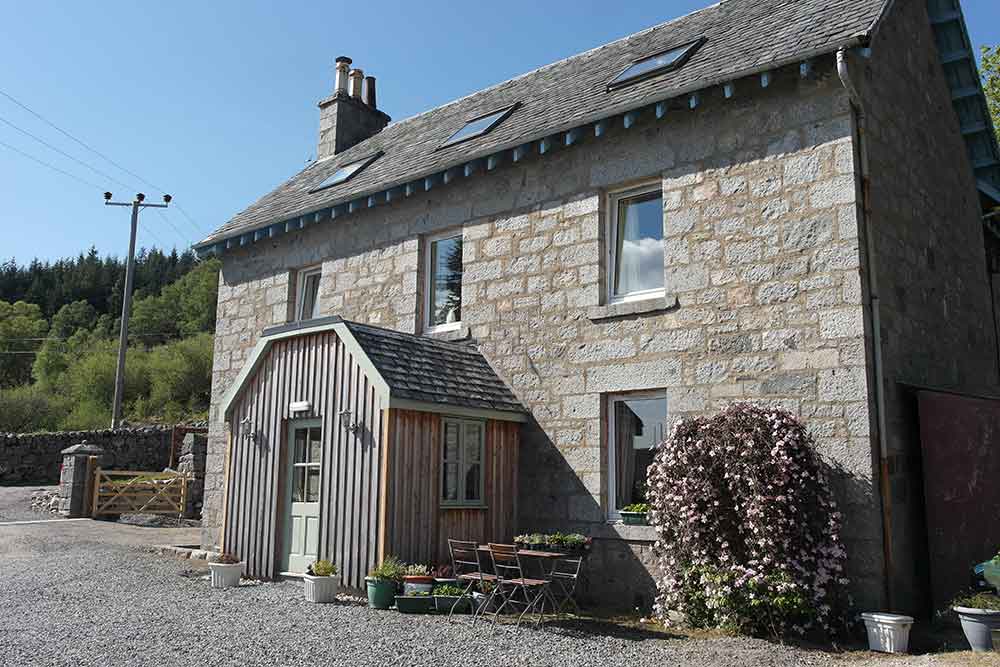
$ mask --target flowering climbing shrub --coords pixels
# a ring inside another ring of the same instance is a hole
[[[826,478],[826,471],[804,426],[786,411],[739,403],[712,417],[681,420],[673,428],[667,441],[658,446],[648,477],[651,523],[657,531],[656,553],[663,571],[655,611],[665,623],[669,612],[682,612],[688,624],[697,627],[720,627],[748,634],[777,636],[820,629],[831,635],[839,628],[847,601],[844,569],[846,554],[840,539],[840,516]]]

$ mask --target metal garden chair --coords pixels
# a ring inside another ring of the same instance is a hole
[[[495,585],[497,579],[496,575],[486,572],[482,562],[482,558],[476,542],[448,539],[449,548],[454,577],[465,586],[461,595],[451,607],[448,617],[451,618],[457,606],[470,596],[473,588],[478,585],[482,588],[484,584],[489,583]],[[473,624],[480,613],[489,606],[484,603],[480,608],[473,610]]]
[[[550,583],[549,590],[558,615],[563,613],[567,606],[571,604],[576,614],[580,614],[580,608],[575,599],[576,590],[584,557],[576,556],[566,556],[554,560],[548,576]]]
[[[544,621],[544,612],[549,583],[547,580],[524,577],[524,571],[516,545],[488,543],[489,550],[493,564],[493,568],[498,580],[490,599],[499,595],[503,600],[494,613],[494,623],[498,618],[500,613],[509,605],[516,608],[520,605],[523,609],[517,620],[518,626],[526,614],[537,609],[539,614],[538,624]]]

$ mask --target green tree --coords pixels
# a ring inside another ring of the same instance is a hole
[[[65,416],[70,410],[69,400],[56,393],[44,390],[40,387],[24,385],[10,389],[0,389],[0,433],[4,432],[23,433],[27,432],[54,431],[60,429]]]
[[[214,259],[203,262],[178,280],[164,287],[160,295],[149,296],[135,302],[130,323],[130,330],[136,337],[147,343],[166,340],[179,336],[188,336],[203,332],[214,332],[220,261]]]
[[[52,318],[50,333],[52,337],[64,339],[68,338],[80,330],[93,328],[98,316],[95,308],[85,300],[79,300],[67,304],[61,307]]]
[[[990,47],[984,45],[981,49],[982,60],[981,71],[983,82],[983,86],[995,130],[1000,142],[1000,45]]]
[[[11,304],[0,300],[0,387],[11,387],[26,383],[30,380],[34,354],[42,343],[48,329],[48,325],[39,306],[21,301]]]

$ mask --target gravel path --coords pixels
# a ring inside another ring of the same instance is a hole
[[[29,503],[31,495],[36,490],[48,490],[58,488],[53,486],[20,486],[8,487],[0,486],[0,522],[40,520],[59,518],[51,513],[32,510]]]
[[[188,665],[495,665],[547,665],[573,667],[597,665],[721,667],[725,665],[769,666],[862,664],[865,656],[847,658],[744,639],[672,639],[658,634],[603,625],[591,625],[587,633],[565,628],[538,630],[451,623],[442,618],[373,611],[356,604],[310,605],[303,602],[298,582],[250,585],[226,591],[212,590],[195,563],[152,555],[127,542],[154,543],[168,531],[92,522],[63,523],[0,528],[0,663],[14,665],[154,665],[165,667]],[[889,666],[938,664],[920,661],[890,660]],[[176,530],[167,537],[182,538]]]

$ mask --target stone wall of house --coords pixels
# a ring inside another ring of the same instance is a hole
[[[648,605],[656,589],[650,572],[652,530],[608,524],[604,399],[609,392],[666,389],[670,418],[709,413],[738,398],[783,405],[808,423],[824,455],[843,470],[840,483],[856,598],[868,607],[879,605],[882,573],[881,541],[871,455],[865,336],[859,264],[857,199],[849,105],[830,58],[817,63],[817,76],[802,80],[796,67],[782,71],[765,91],[756,79],[739,82],[734,100],[706,94],[698,110],[673,110],[661,121],[648,114],[628,131],[619,124],[606,136],[473,178],[225,255],[220,285],[203,543],[217,545],[221,516],[226,429],[218,405],[265,326],[286,322],[295,269],[322,262],[321,312],[410,332],[419,330],[425,235],[461,228],[464,241],[463,322],[467,331],[535,417],[522,440],[519,530],[577,530],[596,536],[588,577],[589,594],[623,606]],[[607,190],[651,180],[663,183],[667,298],[625,308],[604,306],[606,201]]]
[[[851,60],[853,76],[863,87],[868,151],[870,157],[871,225],[884,373],[887,461],[891,490],[892,601],[894,608],[927,612],[926,524],[923,509],[919,435],[915,402],[907,385],[996,395],[998,382],[997,349],[980,211],[974,179],[923,2],[896,3],[873,43],[871,60]]]
[[[161,470],[169,464],[171,435],[171,428],[154,426],[110,430],[21,434],[0,434],[0,485],[29,484],[58,484],[60,477],[60,467],[63,461],[61,450],[85,441],[105,450],[105,460],[102,464],[105,468],[136,470]]]

